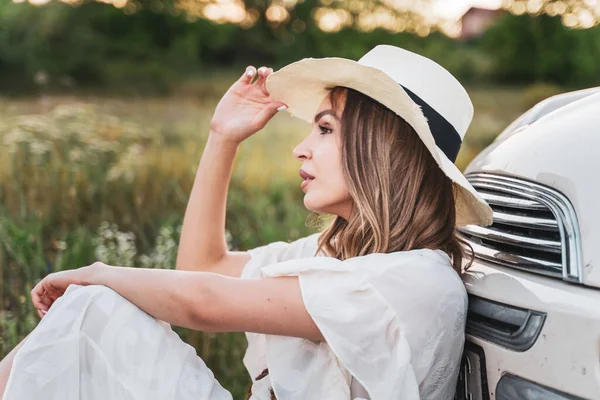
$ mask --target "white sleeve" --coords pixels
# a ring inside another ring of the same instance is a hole
[[[316,242],[319,234],[316,233],[311,235],[298,239],[290,243],[282,241],[273,242],[262,246],[247,250],[251,258],[244,267],[241,274],[241,278],[261,278],[260,268],[264,266],[292,259],[307,257],[312,256],[311,252],[316,250]]]
[[[386,254],[371,254],[342,261],[329,257],[315,257],[288,261],[263,267],[261,271],[264,276],[298,276],[304,303],[307,310],[320,330],[331,350],[350,374],[366,389],[372,400],[387,400],[392,399],[419,400],[419,386],[411,364],[411,351],[402,322],[393,306],[376,287],[373,277],[393,271],[392,266],[402,269],[402,257]],[[297,375],[292,378],[281,371],[290,371],[300,355],[290,355],[290,359],[286,360],[283,352],[269,348],[269,365],[276,392],[289,393],[297,384]],[[302,395],[311,398],[327,388],[304,389]],[[282,340],[267,334],[268,344],[275,348]],[[408,281],[396,289],[401,291],[411,285]],[[332,367],[314,365],[310,367],[326,369]],[[315,348],[312,353],[317,354],[319,349]],[[349,390],[347,386],[338,389]]]
[[[299,258],[312,256],[317,247],[318,233],[306,236],[290,243],[282,241],[274,242],[248,250],[250,257],[251,257],[244,267],[241,274],[241,278],[252,279],[261,279],[261,268],[265,266]],[[246,331],[245,335],[248,342],[248,347],[243,358],[243,362],[250,374],[253,381],[266,366],[265,335]]]

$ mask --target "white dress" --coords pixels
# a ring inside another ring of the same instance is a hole
[[[242,279],[258,279],[262,277],[298,276],[305,306],[325,338],[326,342],[315,342],[307,339],[247,332],[248,346],[243,362],[253,380],[268,366],[269,375],[253,383],[251,400],[270,400],[269,387],[273,389],[278,400],[357,400],[361,399],[382,400],[398,399],[451,400],[454,395],[464,340],[467,305],[467,295],[461,280],[451,267],[449,257],[440,250],[422,249],[384,254],[371,254],[342,261],[315,253],[318,233],[290,243],[276,242],[250,250],[251,259],[243,269]],[[58,299],[17,354],[3,400],[65,400],[78,399],[123,400],[171,399],[176,400],[231,400],[231,394],[219,384],[193,347],[183,342],[169,324],[151,317],[108,287],[71,285],[63,296]]]

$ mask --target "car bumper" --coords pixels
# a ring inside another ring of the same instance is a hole
[[[529,342],[515,347],[468,328],[467,341],[481,347],[485,355],[485,369],[490,399],[495,400],[498,383],[503,376],[516,376],[557,391],[586,399],[600,399],[600,290],[499,266],[476,260],[463,277],[467,290],[472,298],[488,300],[497,305],[504,305],[542,317],[542,323]],[[494,326],[494,312],[492,307],[491,318],[479,318],[479,326]],[[469,319],[468,325],[477,320],[474,316]],[[504,332],[498,337],[512,337]],[[517,328],[513,334],[523,334]],[[503,324],[498,323],[499,330],[503,330]]]

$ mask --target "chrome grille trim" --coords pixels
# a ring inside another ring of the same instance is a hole
[[[490,228],[473,225],[469,227],[468,233],[477,237],[511,245],[519,246],[535,250],[546,251],[558,254],[561,254],[562,250],[561,242],[548,240],[538,239],[531,237],[517,235]]]
[[[562,277],[562,272],[554,273],[550,271],[562,271],[562,264],[544,260],[533,258],[495,250],[485,246],[470,242],[470,244],[478,257],[492,262],[496,262],[500,261],[504,265],[523,270],[530,271],[542,264],[545,268],[538,271],[541,274],[556,277]]]
[[[476,257],[497,264],[550,276],[573,282],[583,283],[583,273],[580,232],[575,210],[566,196],[556,190],[536,183],[513,177],[491,173],[470,173],[465,176],[479,193],[490,205],[494,212],[494,222],[492,226],[486,227],[471,225],[459,228],[459,235],[473,247]]]
[[[543,218],[539,218],[527,216],[515,216],[511,214],[500,212],[494,212],[494,221],[507,225],[533,229],[553,231],[558,231],[558,222],[553,219]]]
[[[484,193],[480,192],[479,194],[483,197],[483,199],[491,205],[497,205],[509,207],[516,207],[526,209],[545,209],[544,205],[534,201],[522,199],[518,199],[506,198],[496,195],[489,193]],[[483,184],[479,187],[486,188],[494,188],[487,185]]]

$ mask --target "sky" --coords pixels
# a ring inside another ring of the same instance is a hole
[[[440,16],[450,19],[457,19],[465,13],[470,7],[475,6],[485,8],[499,8],[502,3],[502,0],[435,0],[436,4],[436,13]]]

